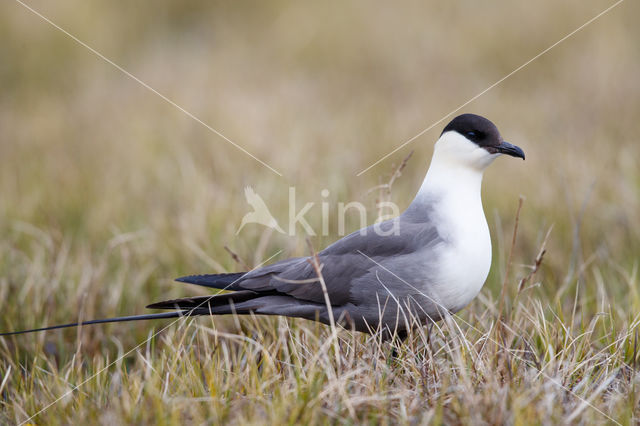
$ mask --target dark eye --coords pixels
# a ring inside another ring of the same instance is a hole
[[[466,133],[467,136],[471,138],[475,138],[477,136],[476,132],[472,131],[470,131]]]

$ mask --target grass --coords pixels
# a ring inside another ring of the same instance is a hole
[[[370,207],[370,219],[376,216],[376,198],[390,199],[405,208],[422,181],[440,125],[362,176],[355,174],[610,5],[604,1],[540,2],[534,4],[406,3],[402,8],[354,3],[224,3],[163,1],[150,10],[123,2],[28,3],[282,173],[277,176],[87,51],[14,2],[0,7],[0,63],[0,330],[16,330],[84,319],[141,313],[148,302],[207,292],[173,283],[171,278],[191,273],[233,271],[240,267],[225,247],[252,266],[283,250],[276,259],[308,253],[301,227],[293,238],[252,225],[235,234],[247,207],[241,190],[251,184],[281,223],[286,223],[289,186],[295,187],[299,207],[316,202],[306,219],[321,230],[321,202],[330,205],[330,235],[311,238],[316,251],[337,238],[337,202],[361,201]],[[221,318],[105,325],[0,339],[0,423],[21,423],[48,406],[31,421],[37,424],[128,423],[145,424],[222,423],[528,423],[635,424],[640,417],[640,297],[638,273],[640,246],[640,104],[637,3],[627,1],[469,105],[466,110],[494,119],[507,140],[525,148],[527,162],[499,159],[486,174],[483,197],[494,244],[493,270],[481,294],[458,315],[430,330],[421,327],[404,343],[381,343],[377,338],[304,321],[275,318]],[[519,194],[524,196],[515,245],[512,240]],[[393,173],[411,150],[416,150],[398,178]],[[369,190],[392,180],[393,192]],[[355,213],[346,223],[350,231],[359,226]]]

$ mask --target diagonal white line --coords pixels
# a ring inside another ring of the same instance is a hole
[[[191,118],[206,128],[238,149],[278,175],[283,176],[280,172],[261,160],[217,130],[193,114],[134,75],[99,52],[46,17],[31,7],[20,0],[14,0],[19,4],[52,26],[66,35],[77,43],[84,47],[100,58],[120,71],[127,76],[158,96],[165,101]]]
[[[625,0],[618,0],[618,1],[587,21],[583,24],[524,63],[503,77],[498,80],[482,91],[457,107],[429,126],[397,147],[363,170],[359,172],[356,176],[360,176],[381,162],[418,138],[430,130],[450,116],[474,101],[539,58],[566,40],[592,23],[596,20],[610,11]]]
[[[426,294],[384,266],[358,249],[357,252],[381,268],[388,272],[408,286],[416,291],[431,301],[446,312],[463,322],[464,324],[473,329],[482,335],[486,334],[474,326],[455,313],[451,313],[450,310],[431,297]],[[587,400],[578,395],[574,392],[555,379],[549,376],[540,369],[538,369],[538,373],[543,376],[562,389],[578,399],[585,405],[585,404],[618,425],[623,426],[619,422],[614,419],[593,405]],[[486,338],[493,343],[507,351],[515,358],[532,367],[536,368],[523,358],[519,357],[513,353],[513,351],[507,348],[493,339],[487,334]]]
[[[73,387],[58,398],[41,409],[19,424],[21,426],[29,422],[34,418],[45,411],[76,390],[99,375],[125,357],[144,345],[150,340],[179,321],[190,317],[194,311],[209,301],[214,297],[234,284],[243,277],[240,277],[202,302],[198,305],[188,311],[186,315],[179,317],[142,342],[137,345],[110,363],[88,378]],[[280,250],[259,264],[254,269],[259,267],[270,261],[272,259],[282,253],[282,250]]]

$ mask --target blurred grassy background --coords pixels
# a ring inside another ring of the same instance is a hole
[[[317,203],[308,220],[320,230],[320,190],[330,189],[329,202],[360,200],[374,208],[375,197],[365,194],[412,150],[416,151],[391,195],[402,208],[408,205],[426,173],[433,145],[446,121],[361,176],[356,174],[613,3],[600,0],[553,2],[406,2],[401,5],[379,2],[220,2],[160,0],[149,4],[115,1],[37,1],[28,4],[282,173],[279,177],[13,1],[0,4],[0,329],[4,331],[87,318],[139,313],[150,300],[199,292],[170,283],[172,278],[189,273],[237,270],[224,245],[254,264],[283,248],[283,256],[304,254],[304,238],[274,235],[267,239],[261,226],[251,225],[235,236],[241,218],[249,209],[241,190],[248,184],[267,200],[274,217],[286,224],[288,187],[295,185],[300,206],[309,200]],[[640,248],[640,50],[639,3],[627,1],[461,110],[492,118],[506,139],[526,150],[526,162],[501,159],[487,171],[483,192],[496,255],[489,282],[469,312],[481,312],[486,301],[495,299],[501,286],[519,194],[525,197],[512,272],[514,279],[526,274],[550,225],[554,225],[538,287],[531,296],[568,313],[578,292],[578,316],[587,322],[603,309],[629,321],[640,309],[637,272]],[[147,336],[150,323],[87,328],[83,352],[88,356],[117,351],[107,340],[108,332],[128,348]],[[58,343],[49,353],[64,363],[74,355],[68,348],[76,334],[59,332],[14,340],[8,353],[32,359],[48,340]],[[312,240],[319,249],[337,236]],[[348,229],[358,228],[358,216],[351,216]]]

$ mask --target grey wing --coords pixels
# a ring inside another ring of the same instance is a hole
[[[322,251],[318,255],[322,268],[322,273],[332,305],[337,306],[352,303],[358,306],[362,294],[366,294],[368,286],[377,287],[377,276],[374,271],[387,268],[392,271],[410,264],[417,258],[440,240],[436,230],[430,223],[406,221],[400,217],[355,232],[337,241]],[[320,282],[291,283],[318,278],[308,256],[285,260],[247,273],[239,284],[244,289],[256,291],[276,291],[300,299],[324,304],[324,296]],[[397,227],[397,232],[391,232],[393,227]],[[400,276],[403,271],[396,271]]]

